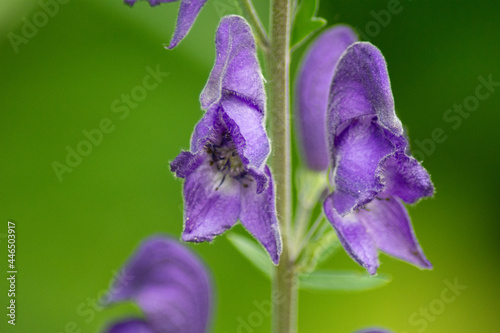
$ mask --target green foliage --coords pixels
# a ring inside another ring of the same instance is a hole
[[[306,246],[299,265],[301,272],[308,273],[314,271],[318,265],[326,260],[332,256],[340,247],[340,242],[337,237],[335,232],[330,225],[325,233],[315,239],[312,239]],[[322,223],[328,223],[325,219]]]
[[[291,46],[292,48],[296,47],[306,40],[309,36],[322,27],[328,22],[324,19],[316,16],[319,6],[319,0],[302,0],[299,4],[295,11],[294,19],[291,38]]]
[[[297,169],[296,176],[296,185],[299,190],[299,199],[300,203],[304,208],[309,209],[313,209],[318,203],[318,199],[322,193],[322,192],[326,190],[328,185],[328,181],[326,173],[314,171],[302,167]]]
[[[268,255],[265,251],[260,244],[257,243],[253,240],[247,237],[234,233],[227,234],[227,238],[234,247],[263,274],[271,280],[273,272],[273,267],[272,262]]]
[[[390,277],[387,275],[369,276],[369,275],[356,272],[337,271],[329,270],[321,270],[306,274],[299,275],[300,289],[305,290],[330,291],[364,291],[380,287],[390,282]]]

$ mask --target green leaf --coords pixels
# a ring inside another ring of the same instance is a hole
[[[295,181],[296,185],[299,190],[298,192],[300,203],[304,208],[309,209],[313,209],[318,203],[318,199],[322,192],[328,188],[328,177],[326,172],[321,172],[313,171],[302,167],[297,169]]]
[[[311,239],[307,245],[304,251],[300,265],[301,269],[304,274],[314,271],[319,264],[325,261],[338,251],[337,250],[341,248],[341,244],[336,235],[335,231],[329,226],[326,232],[316,239]],[[323,223],[329,223],[324,221]]]
[[[269,256],[262,247],[261,245],[249,238],[235,233],[228,233],[227,238],[233,246],[261,272],[271,280],[274,271],[272,262]]]
[[[297,46],[301,43],[306,40],[306,38],[319,29],[324,26],[327,22],[325,19],[316,17],[317,12],[319,7],[319,0],[301,0],[301,1],[296,10],[295,13],[292,31],[291,44],[292,48]]]
[[[380,287],[391,281],[390,276],[386,275],[368,276],[370,275],[353,272],[326,270],[316,271],[312,273],[299,275],[300,289],[305,290],[332,291],[364,291]]]

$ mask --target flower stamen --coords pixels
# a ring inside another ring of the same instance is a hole
[[[239,155],[236,147],[229,133],[225,133],[222,138],[219,144],[207,143],[205,149],[207,153],[211,158],[208,165],[215,166],[223,175],[220,183],[215,190],[218,190],[225,180],[227,175],[239,181],[243,187],[247,188],[250,185],[242,183],[242,180],[252,181],[251,177],[249,177],[244,165]]]

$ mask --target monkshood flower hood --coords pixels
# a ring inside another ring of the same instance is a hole
[[[256,55],[255,43],[250,27],[244,19],[238,16],[227,16],[222,19],[216,34],[216,46],[217,58],[207,83],[200,97],[201,104],[206,113],[196,126],[192,135],[190,151],[183,151],[171,164],[171,169],[179,178],[185,178],[183,191],[184,199],[184,229],[182,237],[184,241],[199,242],[210,241],[216,236],[235,225],[239,218],[242,224],[266,249],[274,263],[278,263],[281,250],[281,242],[275,209],[274,187],[270,171],[266,164],[270,149],[269,141],[263,125],[265,112],[265,94],[262,75]]]
[[[115,280],[106,297],[108,305],[126,301],[133,301],[141,308],[145,318],[127,318],[111,325],[106,332],[111,333],[203,333],[209,331],[212,314],[213,299],[211,278],[206,268],[198,258],[186,247],[175,240],[161,236],[154,236],[144,241],[123,268],[119,278]]]
[[[180,0],[181,2],[180,6],[175,30],[172,39],[169,44],[168,49],[172,49],[177,46],[180,41],[187,35],[200,11],[203,6],[207,0]],[[151,6],[155,6],[163,3],[180,1],[178,0],[147,0]],[[124,0],[124,3],[133,6],[137,0]]]
[[[432,268],[422,251],[415,236],[410,219],[402,202],[413,204],[421,198],[433,195],[434,187],[427,172],[416,159],[410,155],[408,144],[402,125],[395,113],[394,104],[385,59],[379,50],[368,42],[358,42],[347,48],[337,65],[331,86],[327,119],[327,127],[330,161],[333,171],[331,175],[334,191],[325,201],[324,206],[325,214],[335,229],[344,247],[354,260],[367,269],[370,274],[375,274],[379,265],[378,250],[423,268]]]

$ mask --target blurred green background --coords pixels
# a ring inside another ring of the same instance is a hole
[[[7,271],[6,231],[8,219],[17,223],[17,326],[6,325],[7,280],[0,279],[1,332],[98,332],[107,322],[138,309],[128,304],[109,309],[90,307],[143,237],[160,232],[179,237],[182,230],[181,183],[170,174],[168,164],[182,148],[187,149],[192,128],[202,115],[198,99],[214,61],[214,32],[221,15],[238,13],[233,0],[209,0],[187,38],[172,52],[163,48],[173,31],[178,4],[168,4],[153,8],[140,2],[132,10],[117,0],[66,1],[45,23],[37,0],[3,0],[0,6],[0,251],[2,277]],[[409,130],[413,149],[419,150],[438,190],[435,197],[409,209],[419,240],[435,269],[424,272],[382,254],[380,272],[390,274],[394,280],[385,287],[360,294],[300,292],[299,332],[348,332],[371,325],[384,326],[398,332],[496,332],[500,325],[498,276],[500,159],[499,155],[500,87],[494,87],[489,97],[480,101],[475,111],[452,122],[442,119],[447,110],[472,99],[481,76],[500,83],[500,4],[492,1],[402,1],[389,22],[377,23],[376,15],[393,1],[323,1],[319,13],[331,23],[350,23],[382,50],[387,60],[399,117]],[[270,284],[222,236],[212,243],[190,246],[204,259],[213,272],[217,293],[213,332],[238,332],[239,323],[257,310],[254,301],[262,302],[270,298]],[[59,180],[52,167],[54,161],[65,163],[67,146],[74,149],[85,137],[82,131],[96,129],[106,117],[114,126],[81,162]],[[169,73],[142,101],[129,108],[128,116],[113,111],[112,103],[143,83],[148,67]],[[468,288],[443,308],[439,306],[446,281],[455,282]],[[37,34],[19,44],[17,53],[8,36],[22,36],[25,23],[38,21]],[[362,270],[342,251],[327,262],[326,267]],[[430,146],[431,133],[441,127],[447,140]],[[270,332],[269,317],[250,332]],[[255,0],[264,20],[268,17],[267,1]],[[422,322],[421,310],[432,306],[435,314]],[[293,73],[304,46],[294,53]],[[427,154],[416,142],[426,142]]]

